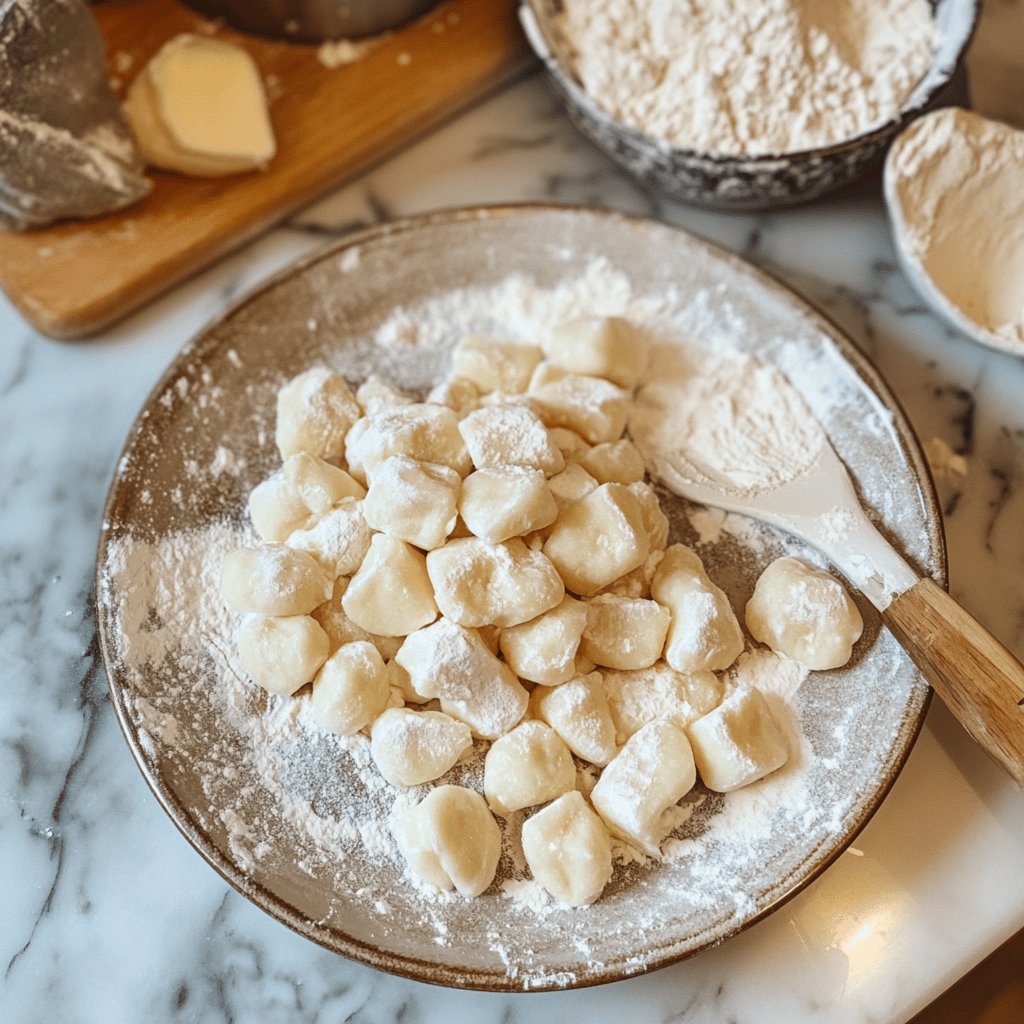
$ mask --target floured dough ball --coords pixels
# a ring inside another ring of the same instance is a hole
[[[494,625],[508,627],[529,620],[557,605],[564,595],[564,587],[555,568],[544,554],[529,550],[519,538],[492,545],[473,537],[452,541],[426,555],[426,566],[438,606],[446,617],[464,626]]]
[[[371,726],[371,755],[382,775],[393,786],[415,786],[437,779],[455,765],[462,754],[473,745],[469,727],[441,712],[431,711],[414,711],[403,708],[392,708],[379,715]]]
[[[278,392],[277,401],[276,442],[283,460],[298,452],[305,452],[329,461],[341,461],[347,432],[361,415],[361,411],[344,378],[324,367],[314,367],[297,376]]]
[[[651,588],[653,598],[672,612],[672,620],[668,633],[664,657],[673,668],[680,672],[715,671],[727,669],[743,650],[744,643],[741,629],[726,595],[709,579],[699,558],[691,549],[679,543],[669,547],[655,572]]]
[[[654,664],[661,655],[671,617],[669,611],[653,601],[620,597],[612,595],[598,595],[587,604],[587,624],[582,637],[582,653],[596,664],[615,669],[642,669]]]
[[[346,498],[362,499],[366,492],[363,486],[344,470],[306,452],[299,452],[286,459],[282,467],[284,477],[301,499],[311,514],[319,517]]]
[[[371,375],[358,387],[355,396],[365,416],[371,416],[393,408],[414,404],[414,399],[398,389],[382,378],[376,375]]]
[[[692,789],[696,781],[694,758],[686,735],[669,721],[657,720],[645,726],[633,735],[619,753],[604,769],[591,794],[593,805],[613,834],[635,845],[651,857],[660,858],[660,845],[672,827],[670,809]]]
[[[587,620],[586,606],[566,594],[558,605],[535,618],[521,624],[501,630],[499,642],[501,651],[507,663],[521,678],[548,686],[553,686],[566,682],[576,674],[576,655]]]
[[[507,466],[480,469],[470,474],[463,483],[459,504],[459,511],[468,528],[478,537],[492,544],[530,533],[553,523],[558,513],[554,498],[542,472],[527,467]]]
[[[330,654],[345,644],[360,640],[365,640],[372,643],[385,659],[393,658],[401,644],[401,638],[381,635],[369,632],[351,620],[342,606],[341,601],[349,583],[348,579],[342,578],[335,581],[331,597],[311,613],[329,638]]]
[[[430,550],[440,546],[454,527],[457,516],[457,505],[462,482],[459,474],[448,466],[423,462],[403,456],[393,456],[384,462],[374,474],[363,507],[363,512],[370,527],[425,550]]]
[[[324,571],[311,555],[285,547],[266,547],[255,549],[240,549],[225,556],[221,577],[221,592],[226,602],[238,612],[254,612],[269,616],[307,615],[329,596],[331,583]]]
[[[571,461],[578,461],[587,452],[591,450],[591,446],[577,433],[567,428],[551,428],[548,432],[551,440],[563,453],[566,458],[567,464]]]
[[[239,661],[244,671],[261,687],[271,693],[288,697],[312,680],[329,655],[328,637],[316,621],[308,616],[274,617],[248,615],[243,618],[237,634]]]
[[[511,729],[522,719],[527,707],[528,695],[511,669],[489,650],[476,630],[462,627],[444,617],[431,625],[407,636],[394,660],[409,674],[409,684],[414,691],[428,698],[439,698],[442,710],[468,725],[476,736],[494,740]]]
[[[703,781],[708,788],[718,792],[730,792],[762,778],[785,764],[789,755],[786,739],[760,691],[753,688],[739,688],[729,695],[715,710],[691,723],[687,730],[692,745],[694,758]]]
[[[599,444],[582,451],[570,453],[569,458],[575,461],[599,483],[619,483],[625,485],[642,482],[645,474],[645,467],[640,453],[630,440],[624,438],[617,441]]]
[[[474,897],[483,892],[494,879],[501,848],[501,833],[481,794],[458,786],[444,785],[435,789],[414,808],[392,817],[390,826],[400,851],[417,878],[442,890],[457,889],[463,896]]]
[[[428,394],[427,401],[432,404],[448,406],[460,420],[480,406],[480,392],[472,381],[458,377],[452,377],[435,386]]]
[[[554,688],[536,687],[531,696],[531,704],[538,718],[552,727],[578,757],[597,766],[606,765],[616,754],[615,727],[611,717],[601,675],[595,671],[587,675],[579,676]]]
[[[356,641],[340,648],[326,661],[314,680],[310,708],[314,721],[323,728],[341,735],[350,735],[366,727],[386,708],[389,697],[389,685],[383,660],[375,647],[366,641]]]
[[[747,626],[753,636],[776,652],[788,656],[814,670],[828,670],[844,666],[851,656],[853,644],[859,639],[863,630],[862,617],[843,585],[828,573],[814,568],[798,558],[784,557],[772,562],[759,577],[745,613]]]
[[[628,485],[629,491],[636,497],[640,507],[644,524],[650,540],[650,548],[651,552],[664,550],[667,546],[669,533],[669,522],[662,509],[656,493],[651,486],[643,482],[636,482]]]
[[[719,679],[712,672],[679,673],[662,661],[646,669],[625,671],[608,671],[603,673],[605,690],[618,744],[622,745],[643,726],[658,719],[664,719],[682,729],[717,707],[721,700],[723,687]]]
[[[549,476],[564,468],[565,460],[561,452],[551,441],[546,428],[533,410],[522,404],[502,404],[481,408],[467,415],[458,426],[476,468],[519,466],[536,469]]]
[[[351,580],[342,598],[342,607],[351,619],[368,631],[386,636],[406,636],[435,619],[438,613],[423,553],[402,541],[384,534],[374,534],[367,555]]]
[[[566,744],[548,725],[538,721],[525,721],[493,742],[486,755],[484,766],[484,790],[487,801],[493,811],[506,818],[513,811],[547,802],[574,788],[576,777],[574,762]]]
[[[626,389],[636,385],[647,364],[649,347],[646,341],[628,321],[618,317],[588,317],[556,325],[544,343],[544,354],[549,361],[574,373],[603,378]]]
[[[300,495],[286,479],[282,473],[276,473],[255,487],[250,494],[248,504],[249,514],[255,531],[262,540],[272,543],[282,543],[293,531],[306,526],[310,517],[310,511]]]
[[[458,418],[451,409],[441,405],[425,404],[412,404],[365,417],[354,424],[346,439],[345,452],[351,474],[365,484],[391,456],[400,455],[423,462],[445,465],[453,469],[462,477],[471,470],[470,458],[458,429]]]
[[[566,793],[527,820],[522,827],[522,843],[525,858],[535,881],[556,899],[571,906],[586,906],[592,904],[601,894],[612,875],[611,845],[607,829],[580,792],[574,790]]]
[[[559,514],[566,508],[590,494],[598,488],[598,482],[580,465],[573,463],[569,463],[564,470],[548,479],[548,484],[556,505]]]
[[[628,488],[618,484],[605,484],[564,510],[552,529],[543,550],[560,574],[568,589],[582,596],[592,596],[604,587],[642,564],[649,552],[650,540],[639,503]]]
[[[371,532],[363,513],[364,503],[351,498],[345,498],[336,506],[322,516],[312,528],[293,531],[287,539],[287,545],[291,548],[307,552],[314,557],[332,579],[354,573],[364,560],[371,542]]]
[[[543,423],[550,427],[563,427],[575,431],[589,443],[594,445],[619,440],[625,428],[628,410],[628,393],[615,385],[601,378],[572,375],[535,386],[531,380],[530,394],[531,402]]]
[[[542,355],[540,348],[536,346],[494,339],[480,334],[473,334],[462,339],[452,350],[452,365],[454,376],[471,380],[481,393],[500,392],[511,394],[525,391],[531,376]]]

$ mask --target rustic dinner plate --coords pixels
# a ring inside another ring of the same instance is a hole
[[[806,303],[743,261],[679,230],[605,210],[517,205],[427,215],[367,230],[273,278],[190,341],[152,392],[130,434],[110,492],[98,555],[99,628],[113,701],[133,755],[157,798],[189,841],[233,886],[267,912],[325,947],[381,969],[436,983],[493,990],[553,989],[602,983],[660,967],[715,945],[764,916],[813,878],[847,846],[881,802],[908,755],[927,708],[929,689],[873,612],[862,604],[866,629],[848,667],[799,680],[793,666],[777,661],[765,684],[789,733],[794,755],[785,770],[724,799],[699,788],[680,807],[663,863],[632,861],[620,848],[614,878],[598,904],[579,910],[554,905],[530,880],[510,827],[495,884],[477,900],[428,891],[409,880],[385,824],[393,803],[411,799],[383,783],[369,762],[365,737],[341,739],[312,728],[302,699],[267,698],[236,669],[232,619],[216,595],[220,558],[244,536],[246,494],[279,463],[273,443],[274,390],[310,364],[329,363],[355,383],[372,371],[420,394],[447,372],[447,348],[468,328],[534,340],[548,321],[585,310],[630,315],[662,349],[687,339],[754,353],[784,371],[822,423],[883,530],[921,571],[943,580],[946,562],[939,513],[918,444],[890,392],[852,344]],[[664,493],[675,537],[697,545],[711,573],[740,611],[761,568],[780,553],[804,550],[785,537],[736,516],[723,523]],[[480,752],[452,776],[479,786]]]

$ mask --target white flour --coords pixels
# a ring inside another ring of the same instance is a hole
[[[755,155],[801,151],[850,139],[892,119],[927,71],[936,42],[936,29],[927,0],[565,0],[559,26],[573,52],[577,77],[598,105],[626,124],[667,142],[708,152]]]
[[[765,690],[789,737],[793,760],[775,776],[727,798],[695,790],[675,812],[676,829],[660,866],[617,843],[615,877],[600,902],[582,911],[557,906],[529,880],[514,826],[506,832],[496,888],[475,901],[432,889],[410,878],[388,830],[388,815],[419,800],[427,789],[397,790],[384,781],[371,760],[365,735],[343,738],[322,732],[308,719],[308,701],[272,697],[242,677],[233,644],[235,621],[218,594],[220,566],[225,554],[251,539],[241,501],[228,522],[213,521],[201,502],[188,512],[202,481],[193,475],[189,487],[176,489],[178,507],[201,526],[145,540],[126,535],[109,543],[99,601],[111,625],[112,661],[127,711],[147,758],[161,778],[190,777],[197,825],[241,870],[272,889],[277,876],[288,876],[291,891],[313,893],[299,915],[337,929],[361,942],[422,957],[424,949],[452,947],[451,957],[478,957],[477,945],[501,962],[510,979],[525,988],[573,984],[579,979],[567,962],[588,978],[606,969],[640,971],[686,928],[731,929],[788,890],[807,851],[789,837],[800,835],[810,851],[842,831],[854,796],[869,783],[858,774],[880,738],[861,686],[892,685],[905,664],[895,645],[876,641],[865,661],[870,683],[840,673],[823,675],[800,689],[805,674],[797,665],[763,651],[744,656],[732,672],[733,682],[753,682]],[[341,368],[352,381],[363,379],[398,352],[403,366],[423,357],[436,379],[445,374],[448,344],[473,330],[498,330],[512,340],[535,340],[546,325],[581,315],[624,315],[643,327],[656,345],[675,344],[694,367],[709,355],[688,333],[699,331],[727,351],[729,334],[749,338],[752,326],[715,291],[644,293],[603,260],[593,260],[566,282],[552,287],[514,276],[492,286],[450,291],[392,314]],[[741,608],[761,567],[782,551],[805,554],[744,517],[707,515],[701,531],[709,571]],[[238,437],[195,432],[197,448],[174,453],[173,458],[203,468],[219,487],[251,487],[264,471],[248,439],[261,425],[242,418]],[[198,421],[224,394],[211,376],[179,378],[159,400],[168,411]],[[478,742],[444,779],[481,789],[484,744]],[[676,537],[694,542],[691,507],[666,495],[663,500]],[[851,396],[833,383],[823,386],[820,413],[844,416]],[[160,494],[145,458],[136,465],[130,454],[120,472]],[[801,353],[802,371],[832,382],[835,370],[828,352],[817,363]],[[891,424],[881,419],[869,443],[885,443]],[[325,337],[325,358],[342,349]],[[267,390],[266,424],[273,415],[272,390]],[[621,947],[632,951],[625,961],[609,950]],[[764,891],[767,863],[776,881]],[[836,770],[847,772],[836,795]],[[583,789],[594,780],[582,771]],[[857,420],[870,432],[872,419]]]

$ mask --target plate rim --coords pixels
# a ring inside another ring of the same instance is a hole
[[[796,288],[731,251],[690,230],[650,217],[599,206],[548,202],[515,202],[452,207],[408,216],[359,228],[289,263],[243,292],[187,340],[146,395],[117,458],[103,509],[94,576],[98,640],[109,692],[119,726],[135,763],[161,807],[193,849],[238,893],[276,920],[325,949],[365,965],[412,980],[441,986],[507,993],[559,991],[592,987],[647,974],[690,958],[719,945],[760,922],[808,887],[852,844],[883,803],[901,773],[920,734],[933,694],[927,683],[915,709],[909,703],[900,730],[906,741],[858,819],[834,843],[833,848],[760,910],[698,948],[668,952],[627,969],[622,964],[578,974],[569,985],[559,978],[531,977],[473,969],[388,952],[333,928],[317,927],[284,900],[243,872],[210,840],[148,760],[124,699],[128,686],[118,683],[119,669],[112,645],[114,627],[109,606],[101,597],[109,588],[104,578],[125,461],[146,424],[146,412],[205,344],[213,344],[219,328],[265,293],[346,250],[430,226],[528,214],[550,214],[618,220],[635,229],[652,228],[679,235],[786,301],[803,309],[836,346],[844,360],[893,417],[894,436],[915,474],[928,517],[928,547],[936,568],[926,575],[948,590],[948,560],[942,515],[933,479],[917,435],[903,407],[876,367],[839,325]]]

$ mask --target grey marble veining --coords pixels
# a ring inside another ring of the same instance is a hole
[[[896,268],[875,181],[812,206],[755,217],[694,211],[639,189],[575,133],[538,75],[515,85],[377,170],[290,219],[286,224],[91,342],[57,343],[38,336],[0,301],[0,861],[9,871],[0,895],[0,1022],[311,1022],[528,1024],[563,1018],[699,1024],[835,1024],[903,1021],[1024,921],[1024,801],[936,703],[903,777],[850,853],[780,912],[715,951],[650,976],[594,990],[552,995],[502,996],[437,989],[372,971],[322,951],[256,910],[222,882],[179,836],[143,783],[117,728],[95,652],[92,571],[102,503],[124,437],[148,390],[183,343],[209,318],[267,274],[354,226],[431,208],[519,199],[600,204],[663,218],[738,251],[804,294],[838,322],[873,359],[903,404],[922,439],[939,437],[968,459],[969,474],[937,479],[946,518],[953,593],[1021,656],[1024,644],[1024,361],[974,346],[925,311]],[[996,15],[1018,16],[1023,5],[1014,2]]]

